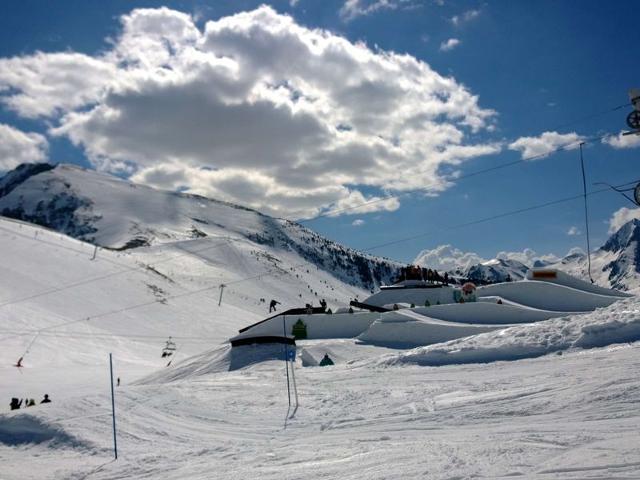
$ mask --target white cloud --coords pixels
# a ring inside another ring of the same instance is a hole
[[[10,170],[22,163],[29,163],[45,161],[47,156],[48,143],[45,137],[37,133],[27,133],[5,124],[0,124],[0,171],[5,171]]]
[[[537,260],[552,263],[556,262],[560,260],[555,254],[544,254],[540,255],[535,251],[529,248],[525,248],[520,252],[510,252],[502,251],[497,254],[496,258],[500,259],[515,260],[526,265],[531,267],[535,262]]]
[[[464,252],[450,245],[442,245],[433,249],[421,251],[413,262],[414,264],[439,270],[454,270],[458,268],[464,269],[477,264],[482,263],[491,262],[474,252]],[[548,263],[553,263],[557,262],[561,259],[552,253],[540,255],[535,251],[526,247],[523,251],[517,252],[510,252],[504,251],[498,252],[495,258],[505,260],[514,260],[524,264],[530,267],[538,260]]]
[[[605,137],[601,142],[614,148],[619,149],[635,148],[640,147],[640,135],[637,134],[633,135],[624,135],[621,131],[618,135]]]
[[[421,251],[414,260],[413,264],[438,270],[450,271],[459,268],[464,268],[487,261],[474,252],[464,252],[450,245],[441,245],[433,249]]]
[[[365,224],[365,221],[361,219],[357,219],[353,221],[351,225],[356,227],[361,226]]]
[[[418,8],[420,4],[411,0],[346,0],[340,10],[339,13],[342,19],[346,21],[350,21],[358,17],[365,16],[375,13],[382,10],[411,9]]]
[[[456,15],[451,18],[451,23],[455,26],[459,26],[465,23],[469,22],[473,20],[479,16],[481,12],[478,10],[471,9],[459,15]]]
[[[572,236],[580,235],[582,232],[575,226],[571,226],[567,232],[567,235]]]
[[[441,43],[439,47],[440,51],[448,51],[452,50],[461,44],[460,40],[456,38],[451,38]]]
[[[608,233],[611,234],[616,232],[625,224],[630,221],[634,219],[640,219],[640,208],[636,208],[630,209],[626,207],[622,207],[614,213],[609,221],[609,228]]]
[[[299,218],[312,216],[329,208],[352,205],[354,198],[370,201],[359,190],[392,192],[420,189],[433,195],[451,186],[456,173],[444,175],[441,169],[501,150],[498,144],[475,144],[470,141],[471,134],[492,129],[495,112],[479,106],[477,97],[453,78],[440,75],[427,64],[409,55],[375,50],[325,31],[309,29],[263,5],[258,9],[210,21],[200,30],[191,16],[167,8],[134,10],[121,18],[123,28],[103,53],[90,56],[71,52],[47,53],[0,59],[0,101],[20,115],[42,119],[52,126],[49,133],[71,139],[98,169],[122,172],[150,185],[209,195],[281,215]],[[399,208],[397,199],[373,204],[354,213]]]
[[[543,132],[540,136],[534,137],[521,137],[507,146],[511,150],[520,151],[523,159],[531,159],[544,157],[550,153],[561,148],[568,150],[572,150],[578,148],[580,142],[584,140],[583,137],[574,132],[565,134],[561,134],[557,132]]]
[[[566,256],[577,255],[583,256],[587,254],[585,252],[582,248],[578,247],[572,247],[568,252]]]

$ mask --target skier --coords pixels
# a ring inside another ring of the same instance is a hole
[[[325,310],[326,312],[327,306],[327,302],[323,299],[322,300],[321,298],[320,305],[324,312]]]
[[[45,394],[43,400],[40,402],[41,404],[46,403],[51,403],[51,399],[50,401],[48,394]]]
[[[20,357],[17,362],[14,366],[19,368],[23,367],[22,366],[23,357]]]
[[[445,272],[444,275],[444,281],[445,285],[448,285],[449,283],[449,277],[447,272]]]
[[[10,410],[15,410],[20,409],[21,406],[23,401],[22,399],[18,400],[18,398],[13,397],[11,400],[10,406]]]
[[[269,312],[269,313],[277,311],[276,310],[276,305],[281,303],[279,302],[274,299],[272,299],[270,303]]]
[[[325,354],[325,355],[319,364],[319,366],[330,366],[334,365],[334,363],[328,355],[329,354]]]
[[[28,399],[28,401],[25,401],[25,407],[29,407],[37,405],[36,404],[35,399],[31,398],[32,399]]]
[[[119,388],[120,384],[120,377],[117,377],[117,385]]]

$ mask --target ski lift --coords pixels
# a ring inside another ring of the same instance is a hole
[[[177,348],[175,342],[172,341],[172,337],[169,337],[169,338],[166,342],[165,346],[162,351],[161,358],[164,358],[172,356]]]
[[[629,113],[626,119],[627,126],[632,129],[632,131],[623,133],[623,135],[640,134],[640,89],[629,89],[629,95],[630,101],[634,108],[634,110]]]
[[[605,182],[598,182],[593,185],[605,185],[614,191],[619,193],[636,206],[640,206],[640,182],[635,185],[635,187],[623,188],[618,188],[611,185]],[[633,197],[629,196],[626,192],[630,192],[633,191]]]

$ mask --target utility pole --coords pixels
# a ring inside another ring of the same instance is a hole
[[[585,223],[587,248],[588,266],[588,275],[591,283],[595,283],[591,275],[590,243],[589,227],[588,216],[587,193],[586,188],[586,179],[584,163],[583,156],[583,148],[584,142],[581,142],[579,146],[580,152],[580,158],[582,175],[583,185],[584,210],[585,216]]]

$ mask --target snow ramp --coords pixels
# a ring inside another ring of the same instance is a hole
[[[582,280],[556,269],[532,269],[527,272],[527,279],[530,280],[547,282],[562,285],[583,291],[600,295],[627,298],[634,295],[617,290],[602,287]]]
[[[379,320],[375,321],[370,328],[357,337],[360,342],[393,348],[409,348],[434,344],[504,328],[510,325],[493,325],[450,322],[424,316],[407,309],[382,314]]]
[[[439,366],[455,364],[480,363],[499,361],[510,361],[556,353],[571,349],[605,347],[614,344],[640,341],[640,301],[633,298],[622,300],[607,308],[584,314],[565,317],[532,324],[514,326],[496,331],[487,332],[434,345],[425,346],[408,351],[385,356],[375,361],[376,365],[416,364],[426,366]]]
[[[485,324],[496,325],[530,323],[566,315],[568,313],[533,308],[512,304],[480,301],[461,304],[436,305],[429,307],[419,307],[412,310],[422,315],[434,319],[444,320],[450,322],[473,324]]]
[[[503,283],[478,287],[476,294],[479,297],[494,296],[501,297],[518,304],[542,310],[548,310],[560,312],[586,312],[595,310],[597,308],[606,307],[621,299],[619,297],[599,294],[588,292],[567,286],[543,281],[522,281],[524,282]]]

